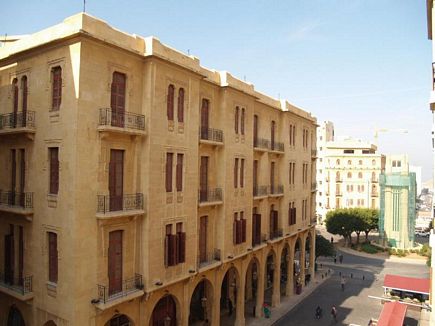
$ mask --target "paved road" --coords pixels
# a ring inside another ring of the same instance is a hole
[[[331,259],[319,259],[319,263],[323,263],[323,269],[331,268],[335,274],[320,286],[314,292],[274,325],[278,326],[291,325],[314,326],[333,325],[329,313],[332,305],[336,305],[338,312],[338,322],[334,325],[347,325],[351,324],[366,325],[371,317],[377,318],[381,312],[382,306],[378,300],[368,298],[368,295],[381,296],[383,292],[382,286],[384,275],[388,273],[414,277],[429,277],[429,270],[426,265],[409,263],[394,262],[362,257],[344,253],[343,264],[334,264]],[[419,313],[408,310],[407,325],[417,325]],[[321,306],[324,314],[320,320],[316,320],[314,316],[317,305]],[[346,278],[345,291],[341,291],[340,278],[340,273]],[[349,278],[351,273],[353,277]]]

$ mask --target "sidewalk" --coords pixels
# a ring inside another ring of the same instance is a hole
[[[322,279],[321,273],[325,274],[328,270],[328,268],[324,268],[322,269],[318,269],[315,280],[309,283],[309,285],[305,287],[300,295],[295,294],[289,297],[282,296],[280,305],[278,307],[272,308],[270,318],[261,317],[257,318],[249,317],[246,318],[246,325],[253,326],[267,326],[272,325],[283,317],[289,312],[293,309],[299,304],[307,297],[319,286],[333,275],[334,272],[331,270],[329,274]]]

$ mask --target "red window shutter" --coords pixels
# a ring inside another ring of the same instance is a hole
[[[241,159],[240,176],[240,187],[243,188],[244,186],[244,166],[245,160],[243,159]]]
[[[58,194],[59,184],[59,166],[58,151],[58,147],[54,147],[49,149],[50,157],[50,193],[53,194]]]
[[[61,102],[62,86],[62,71],[61,67],[57,66],[52,69],[52,110],[59,110]]]
[[[237,188],[238,186],[238,165],[239,159],[237,158],[235,158],[234,169],[234,187]]]
[[[176,187],[179,192],[183,190],[183,154],[177,154],[176,176]]]
[[[24,76],[21,78],[22,96],[22,110],[24,115],[27,110],[27,99],[28,91],[27,82],[27,78],[28,77]],[[23,117],[23,123],[25,123],[25,117]]]
[[[241,229],[242,231],[241,242],[246,242],[246,219],[242,219],[241,222]]]
[[[173,158],[173,153],[167,153],[166,158],[166,178],[165,176],[166,184],[166,192],[172,192],[172,176]]]
[[[241,113],[241,134],[244,135],[245,133],[245,110],[246,109],[242,108]]]
[[[184,122],[184,89],[182,88],[179,89],[178,100],[178,110],[177,114],[178,122],[180,122],[180,123]]]
[[[13,90],[13,112],[16,114],[18,110],[18,101],[19,93],[18,84],[18,80],[15,78],[13,81],[13,86],[12,84]],[[16,121],[15,122],[16,124]]]
[[[166,235],[165,238],[165,251],[164,256],[165,264],[166,268],[167,266],[171,266],[170,263],[170,235]]]
[[[238,128],[239,124],[239,108],[238,105],[235,109],[235,116],[234,120],[235,126],[234,124],[235,128],[235,133],[238,134],[239,130]]]
[[[174,265],[178,264],[179,260],[179,247],[178,234],[173,234],[175,235],[171,235],[172,240],[173,244],[173,263]]]
[[[49,281],[55,283],[57,283],[58,279],[58,259],[57,238],[57,234],[52,232],[48,232],[49,250]]]
[[[167,103],[167,117],[169,121],[173,121],[174,119],[174,87],[172,84],[168,86]]]
[[[185,262],[186,238],[186,233],[184,232],[179,232],[178,235],[178,250],[179,248],[178,261],[179,263],[183,263]]]
[[[238,225],[237,220],[234,220],[233,223],[233,242],[234,244],[238,244],[237,239],[238,241]]]

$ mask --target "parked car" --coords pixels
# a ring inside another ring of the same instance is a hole
[[[417,231],[416,230],[415,235],[422,237],[429,237],[430,233],[429,235],[429,232],[423,231]]]

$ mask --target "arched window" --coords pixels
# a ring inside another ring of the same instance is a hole
[[[239,112],[240,110],[238,106],[237,105],[235,109],[234,122],[234,129],[236,134],[240,133],[239,132]]]
[[[351,159],[350,161],[349,159],[347,163],[349,164],[347,165],[349,165],[353,164],[352,163]]]
[[[118,314],[114,316],[104,325],[107,326],[132,326],[133,324],[129,318],[125,315],[122,315]],[[164,325],[163,323],[162,325]]]
[[[18,105],[18,95],[19,97],[18,91],[19,93],[18,86],[18,82],[17,78],[14,78],[12,83],[13,101],[13,116],[12,127],[17,127],[17,123]]]
[[[362,165],[363,163],[363,161],[361,160],[359,160],[359,165]]]
[[[372,163],[373,166],[376,165],[376,160],[374,159],[373,158]]]
[[[340,180],[340,172],[336,172],[336,180]]]
[[[25,326],[25,323],[23,317],[21,313],[15,305],[13,305],[10,309],[8,314],[7,325],[16,326]]]
[[[184,95],[185,93],[184,88],[180,88],[178,94],[178,103],[177,118],[179,123],[183,123],[184,121]]]
[[[244,135],[245,133],[245,108],[242,108],[241,111],[241,122],[240,129],[241,135]]]
[[[358,173],[358,178],[361,179],[363,178],[363,173],[361,172]]]
[[[174,92],[175,90],[174,85],[170,84],[168,87],[167,98],[167,117],[169,121],[173,121],[174,119]]]
[[[338,158],[336,161],[336,165],[340,165],[340,160]]]
[[[350,172],[347,173],[347,177],[348,179],[352,178],[352,173]]]

